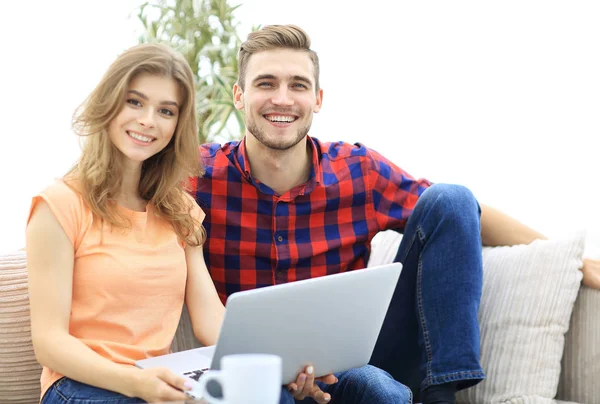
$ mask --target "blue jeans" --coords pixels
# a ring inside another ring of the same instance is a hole
[[[486,377],[479,363],[480,347],[478,312],[482,286],[482,257],[480,227],[480,208],[472,193],[466,188],[456,185],[436,184],[425,191],[418,200],[414,211],[408,220],[397,256],[395,261],[403,263],[403,269],[371,358],[370,364],[387,371],[397,380],[410,387],[417,401],[420,391],[430,386],[456,381],[458,390],[475,385]]]
[[[147,402],[139,398],[131,398],[116,392],[96,387],[64,377],[55,382],[47,391],[39,404],[135,404],[145,403]],[[295,403],[289,392],[283,386],[282,390],[281,403]]]
[[[61,404],[65,403],[76,404],[132,404],[145,403],[144,400],[137,398],[131,398],[118,393],[75,381],[69,378],[63,377],[53,384],[44,395],[41,404]]]
[[[413,398],[407,395],[400,399],[380,398],[390,391],[399,393],[405,386],[392,384],[382,376],[387,375],[409,387],[417,403],[421,391],[429,386],[452,382],[457,383],[457,388],[462,389],[475,385],[486,377],[479,363],[480,349],[478,312],[482,286],[482,259],[479,205],[470,191],[465,187],[437,183],[423,193],[407,223],[395,261],[403,263],[403,268],[370,362],[372,366],[339,373],[337,385],[323,386],[323,390],[332,394],[332,403],[354,404],[371,403],[406,403]],[[352,380],[350,389],[342,382],[346,373],[350,373]],[[281,404],[294,401],[285,401],[282,394]],[[372,372],[375,368],[382,373]]]
[[[395,380],[391,375],[384,371],[373,366],[369,365],[334,374],[338,379],[337,383],[330,385],[317,382],[322,391],[329,393],[332,398],[329,404],[412,404],[412,394],[410,389]],[[287,390],[283,389],[281,397],[280,404],[316,403],[311,397],[300,401],[295,401]]]

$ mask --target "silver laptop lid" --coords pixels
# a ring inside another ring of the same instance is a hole
[[[400,262],[388,265],[357,270],[279,285],[234,293],[229,297],[224,321],[211,365],[211,369],[219,369],[221,356],[238,353],[267,353],[279,355],[283,358],[283,371],[282,380],[286,384],[295,380],[297,375],[307,365],[313,365],[317,376],[363,366],[369,361],[402,268]]]

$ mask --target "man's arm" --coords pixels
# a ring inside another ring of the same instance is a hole
[[[537,239],[547,239],[544,235],[526,226],[515,219],[495,209],[480,203],[481,211],[481,236],[483,245],[488,246],[507,246],[521,244],[528,244]],[[594,260],[586,258],[583,261],[583,284],[591,288],[600,289],[600,260]]]

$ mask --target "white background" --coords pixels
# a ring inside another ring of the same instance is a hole
[[[597,143],[600,127],[600,2],[594,1],[400,1],[372,0],[352,3],[339,0],[245,0],[237,13],[242,38],[254,24],[294,23],[306,29],[321,60],[321,84],[324,90],[324,107],[316,117],[310,134],[323,140],[362,142],[383,153],[414,176],[468,185],[482,202],[496,207],[553,238],[585,228],[589,233],[587,256],[600,256],[600,166]],[[92,89],[110,63],[124,49],[136,43],[139,26],[131,14],[139,0],[74,1],[59,0],[3,3],[0,21],[0,110],[2,114],[0,164],[0,252],[23,248],[25,222],[32,196],[73,164],[79,153],[78,140],[69,127],[72,112]]]

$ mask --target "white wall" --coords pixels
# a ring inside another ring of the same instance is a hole
[[[25,223],[32,196],[41,190],[55,178],[64,174],[74,163],[79,153],[79,141],[70,128],[72,113],[93,88],[113,59],[126,48],[137,43],[133,20],[129,16],[134,4],[140,1],[126,0],[80,1],[72,0],[57,0],[53,1],[35,0],[25,2],[15,0],[2,5],[0,31],[2,46],[0,50],[0,108],[3,123],[0,127],[0,196],[0,253],[24,247]]]
[[[378,0],[351,5],[345,0],[245,0],[237,15],[242,22],[240,30],[244,37],[252,24],[295,23],[307,30],[321,59],[324,108],[316,117],[311,134],[323,140],[341,140],[364,143],[381,152],[414,175],[438,182],[453,182],[468,185],[483,203],[488,203],[553,237],[579,229],[589,230],[588,256],[600,254],[600,187],[596,186],[599,167],[596,145],[600,127],[600,3],[594,1],[441,1],[397,2]],[[16,15],[0,33],[8,48],[3,51],[0,80],[3,95],[0,100],[4,118],[0,171],[3,197],[0,213],[0,251],[23,246],[23,230],[30,197],[53,177],[62,174],[77,157],[77,142],[69,127],[71,112],[86,95],[118,52],[135,43],[134,22],[126,16],[137,1],[78,2],[61,0],[50,5],[38,0],[37,15],[30,24],[23,25],[24,12],[32,9],[31,3],[10,5]],[[68,4],[74,17],[67,17],[64,11]],[[22,38],[17,44],[8,38]],[[52,15],[52,24],[44,18]]]

